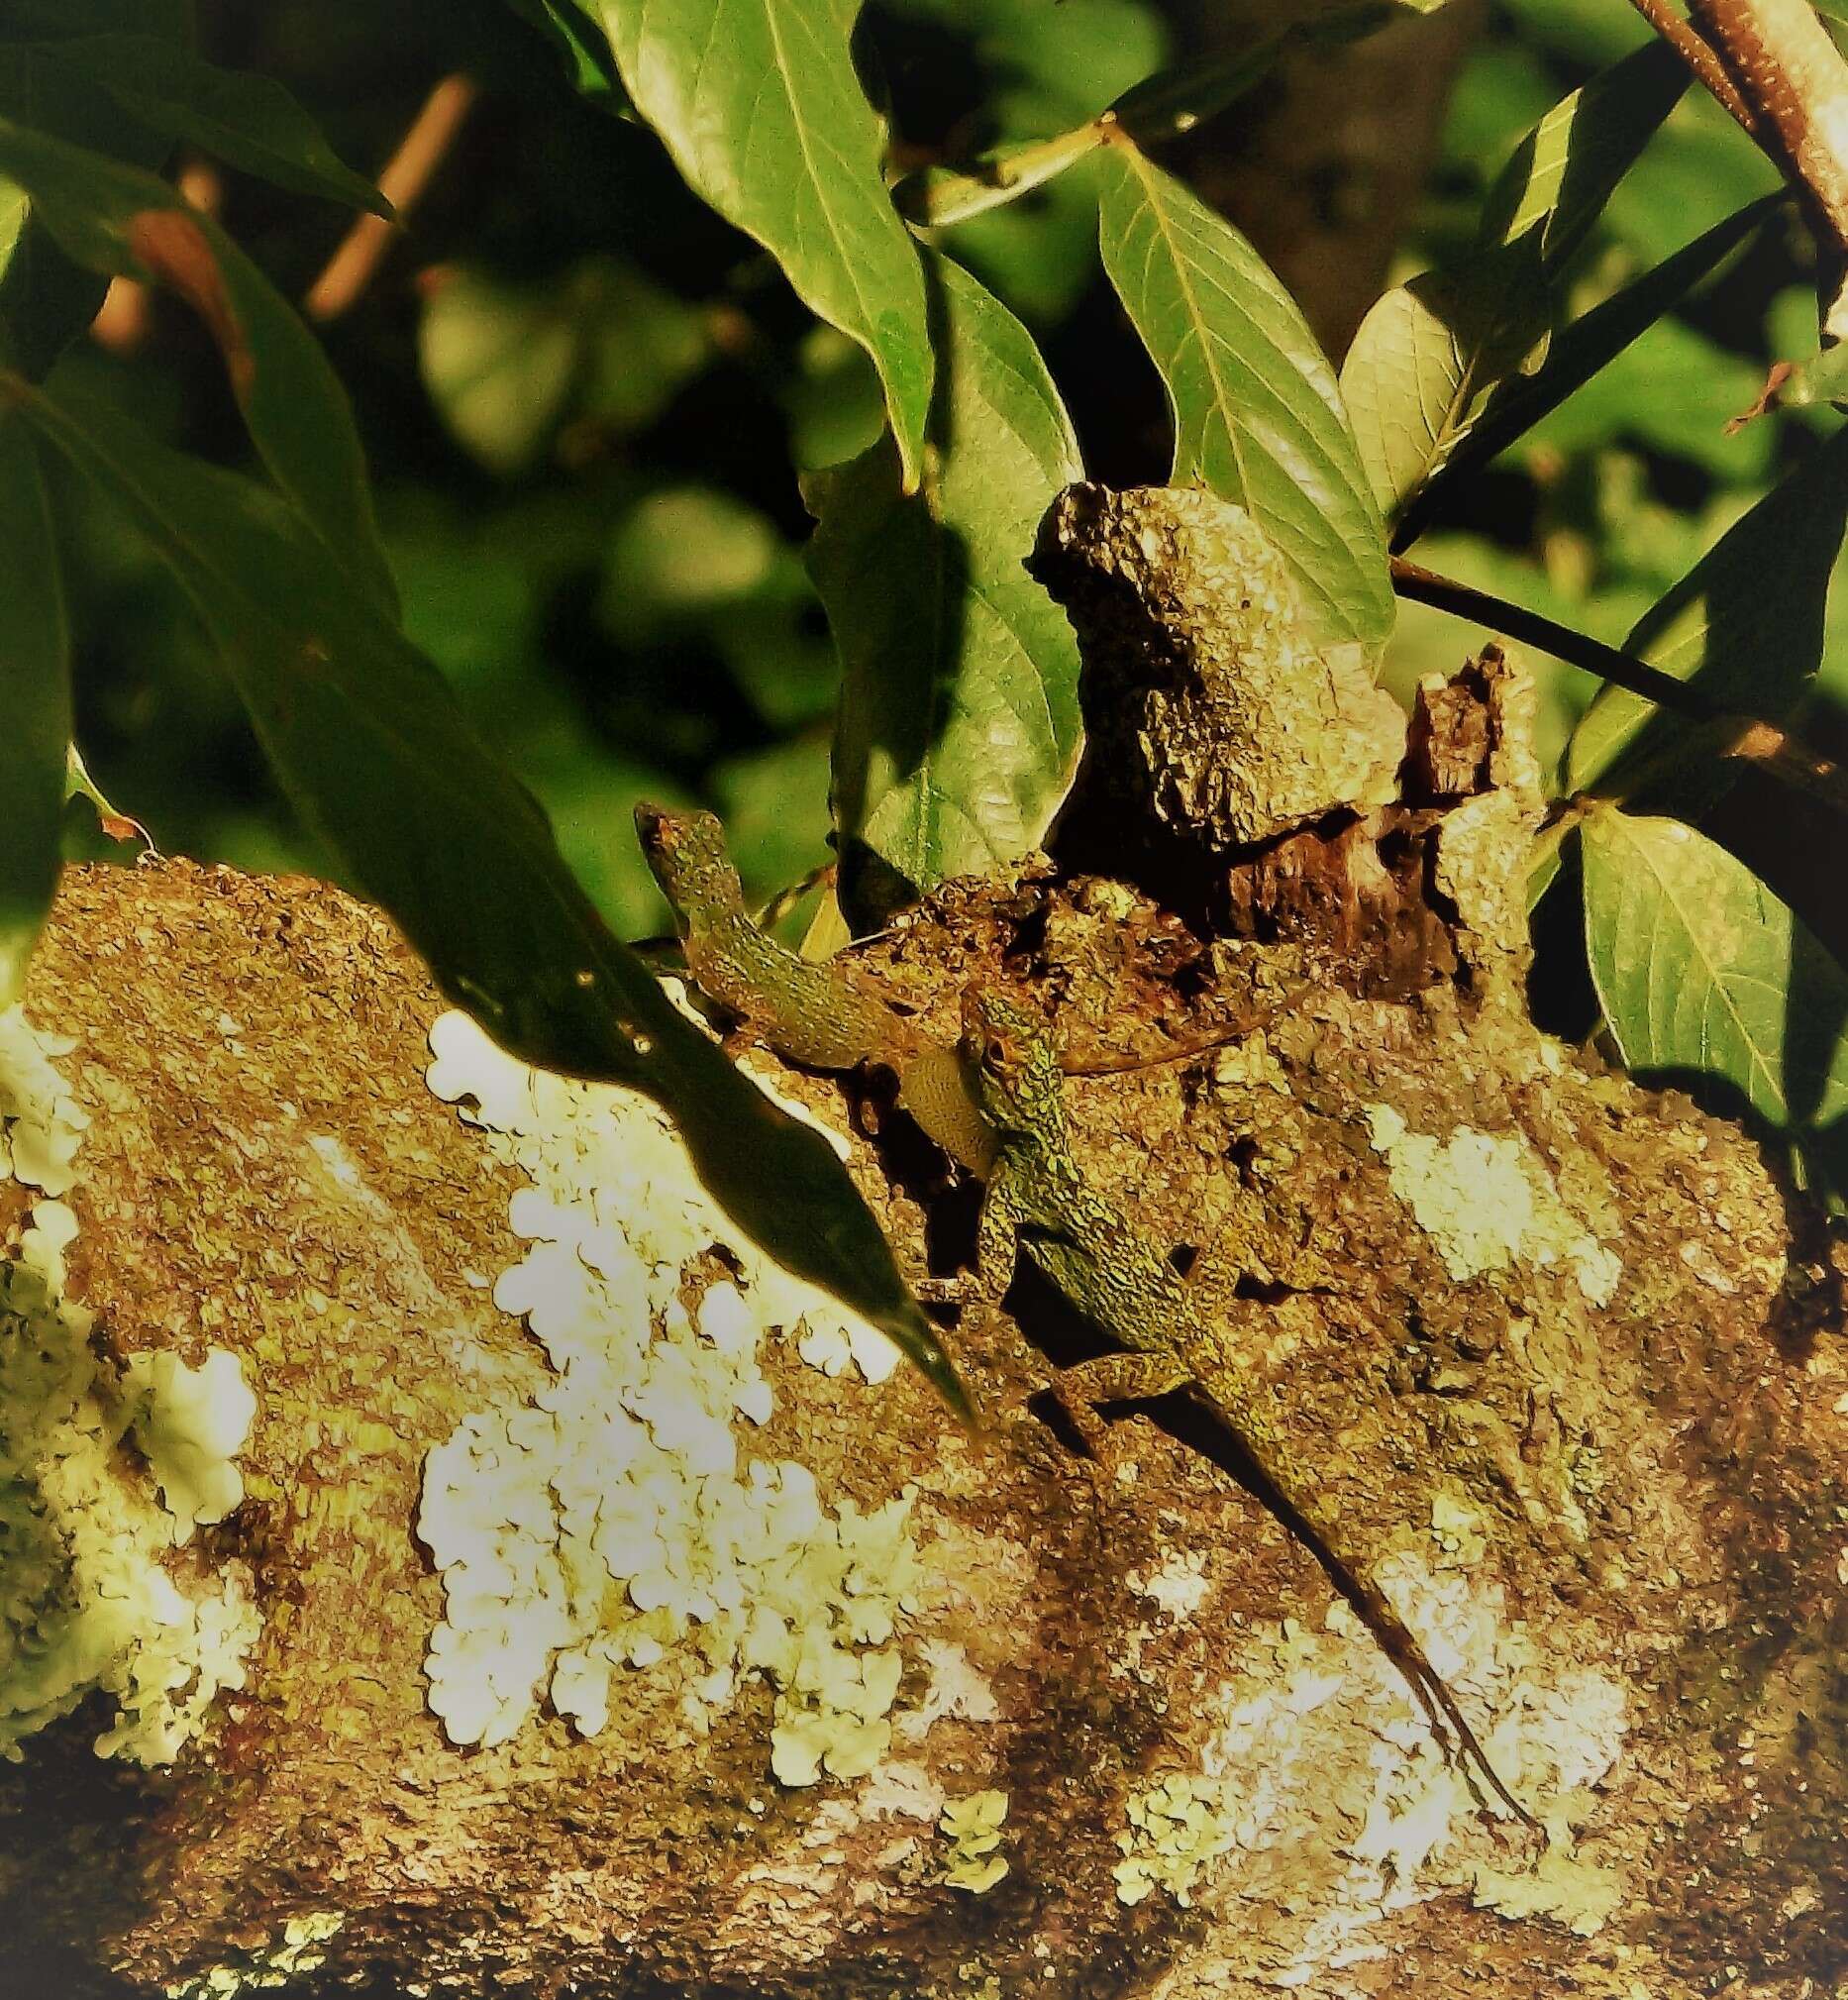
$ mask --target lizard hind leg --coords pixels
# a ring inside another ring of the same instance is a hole
[[[1131,1460],[1128,1443],[1098,1410],[1102,1404],[1150,1401],[1189,1385],[1192,1375],[1177,1358],[1167,1354],[1126,1351],[1097,1357],[1062,1370],[1055,1386],[1056,1396],[1098,1468],[1100,1480],[1115,1483]]]

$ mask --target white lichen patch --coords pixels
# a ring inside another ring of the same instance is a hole
[[[1511,1919],[1549,1918],[1581,1937],[1591,1937],[1601,1930],[1622,1904],[1625,1886],[1622,1874],[1583,1858],[1560,1846],[1551,1846],[1534,1866],[1517,1872],[1483,1866],[1475,1870],[1472,1887],[1476,1904]]]
[[[261,1627],[242,1566],[215,1574],[173,1556],[199,1523],[221,1519],[243,1490],[231,1456],[243,1445],[256,1408],[233,1355],[216,1352],[195,1372],[168,1356],[136,1356],[118,1381],[89,1348],[92,1315],[63,1294],[64,1254],[75,1232],[75,1213],[60,1201],[36,1204],[17,1258],[0,1266],[0,1752],[18,1759],[22,1741],[98,1690],[115,1699],[118,1720],[95,1740],[97,1752],[147,1764],[169,1763],[198,1730],[219,1691],[244,1685],[244,1661]],[[0,1168],[43,1188],[68,1189],[85,1120],[49,1060],[71,1045],[37,1036],[16,1007],[0,1017]]]
[[[495,1744],[513,1737],[546,1699],[584,1736],[602,1731],[629,1675],[671,1693],[688,1728],[702,1733],[753,1675],[776,1689],[770,1765],[788,1786],[870,1773],[887,1752],[902,1662],[893,1635],[918,1578],[906,1493],[871,1510],[823,1504],[813,1474],[799,1463],[749,1458],[741,1442],[771,1414],[771,1390],[758,1363],[760,1342],[776,1328],[827,1367],[853,1353],[888,1373],[892,1344],[743,1239],[698,1184],[683,1146],[661,1109],[638,1093],[552,1078],[506,1056],[464,1015],[446,1014],[432,1030],[431,1089],[450,1102],[472,1098],[489,1145],[530,1179],[511,1204],[512,1227],[533,1246],[494,1286],[497,1305],[524,1317],[557,1372],[530,1405],[477,1412],[428,1457],[418,1527],[442,1574],[447,1609],[427,1651],[431,1705],[454,1742]],[[736,1280],[710,1276],[717,1248]]]
[[[1210,1864],[1239,1845],[1251,1823],[1240,1809],[1240,1788],[1235,1782],[1198,1773],[1170,1772],[1126,1802],[1127,1831],[1117,1837],[1125,1858],[1114,1869],[1119,1900],[1128,1906],[1141,1902],[1160,1885],[1182,1907],[1190,1906],[1193,1887]]]
[[[946,1802],[939,1817],[939,1831],[950,1842],[951,1852],[942,1877],[947,1885],[975,1894],[985,1893],[1007,1875],[1010,1863],[999,1851],[1009,1805],[1008,1793],[998,1790],[984,1790]]]
[[[1484,1809],[1483,1801],[1364,1624],[1339,1602],[1318,1631],[1287,1620],[1278,1640],[1254,1649],[1250,1666],[1192,1705],[1189,1716],[1210,1726],[1194,1755],[1128,1799],[1116,1872],[1118,1898],[1135,1903],[1160,1890],[1180,1904],[1274,1910],[1264,1929],[1277,1947],[1268,1975],[1285,1986],[1370,1949],[1368,1935],[1384,1914],[1470,1878],[1459,1845]],[[1625,1704],[1621,1686],[1591,1671],[1540,1680],[1538,1652],[1522,1629],[1502,1622],[1498,1593],[1454,1564],[1432,1566],[1423,1551],[1387,1555],[1377,1573],[1475,1726],[1491,1764],[1531,1806],[1557,1821],[1560,1834],[1588,1808],[1587,1789],[1608,1773],[1622,1745]]]
[[[246,1441],[257,1413],[257,1399],[243,1379],[240,1360],[226,1350],[212,1350],[198,1369],[190,1368],[170,1351],[130,1356],[125,1378],[131,1401],[131,1425],[174,1523],[174,1540],[184,1544],[196,1526],[224,1520],[243,1499],[243,1481],[234,1457]]]
[[[345,1919],[337,1912],[310,1912],[287,1919],[279,1939],[241,1956],[237,1962],[218,1965],[195,1977],[165,1985],[167,2000],[235,2000],[243,1993],[286,1987],[300,1975],[322,1966],[328,1954],[321,1947],[343,1928]]]
[[[1547,1165],[1521,1136],[1459,1128],[1446,1140],[1411,1131],[1402,1113],[1379,1104],[1368,1110],[1372,1144],[1388,1162],[1391,1189],[1435,1241],[1450,1276],[1459,1282],[1509,1268],[1518,1259],[1542,1268],[1563,1265],[1571,1270],[1586,1298],[1596,1307],[1610,1303],[1622,1275],[1621,1260],[1577,1218],[1563,1202]]]
[[[1206,1574],[1207,1558],[1203,1549],[1170,1549],[1159,1566],[1146,1575],[1133,1572],[1125,1577],[1127,1588],[1155,1603],[1176,1625],[1189,1622],[1211,1594],[1212,1585]]]

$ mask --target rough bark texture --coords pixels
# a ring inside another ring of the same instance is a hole
[[[1848,1930],[1842,1675],[1848,1378],[1831,1271],[1792,1252],[1791,1212],[1751,1142],[1678,1100],[1654,1098],[1535,1036],[1474,940],[1413,1000],[1354,998],[1299,946],[1209,945],[1121,883],[1030,871],[1015,885],[952,889],[866,957],[869,973],[946,1025],[968,977],[1013,982],[1050,1011],[1074,1053],[1159,1052],[1204,1027],[1266,1022],[1200,1058],[1072,1082],[1073,1119],[1091,1170],[1180,1246],[1208,1241],[1234,1176],[1296,1220],[1338,1275],[1330,1292],[1281,1298],[1253,1366],[1282,1387],[1298,1457],[1325,1480],[1503,1767],[1561,1842],[1540,1864],[1500,1843],[1372,1642],[1298,1546],[1240,1486],[1226,1440],[1129,1415],[1136,1475],[1101,1480],[1034,1390],[1091,1338],[1045,1289],[1019,1284],[1008,1317],[965,1308],[957,1343],[992,1414],[987,1437],[959,1436],[915,1380],[831,1379],[772,1342],[769,1422],[737,1425],[745,1455],[809,1465],[827,1506],[912,1495],[890,1740],[870,1771],[790,1788],[770,1775],[771,1689],[748,1674],[691,1729],[675,1653],[628,1669],[594,1737],[543,1706],[498,1745],[455,1747],[430,1709],[424,1658],[445,1595],[413,1530],[424,1455],[471,1413],[529,1406],[555,1371],[482,1282],[520,1260],[506,1207],[523,1177],[423,1087],[431,990],[380,920],[331,890],[173,866],[71,876],[31,980],[29,1016],[77,1042],[58,1064],[93,1120],[77,1162],[70,1287],[99,1313],[98,1354],[231,1348],[259,1397],[241,1509],[201,1536],[211,1560],[249,1564],[264,1623],[247,1677],[170,1768],[136,1770],[94,1754],[100,1701],[41,1733],[0,1775],[0,1911],[16,1992],[81,1994],[108,1965],[139,1995],[221,1970],[222,1993],[306,1965],[299,1991],[1225,1996],[1249,1991],[1810,1995],[1839,1970]],[[897,1116],[854,1149],[860,1177],[921,1268],[963,1264],[974,1206]],[[1000,1845],[945,1831],[944,1806],[1001,1792]],[[729,1266],[708,1256],[680,1280],[691,1313]],[[781,1080],[838,1120],[833,1083]]]
[[[1276,79],[1184,149],[1181,167],[1204,198],[1244,229],[1298,302],[1325,349],[1337,362],[1386,279],[1389,262],[1425,184],[1453,76],[1485,15],[1481,0],[1450,0],[1448,5],[1349,45],[1311,48],[1285,61]],[[1328,8],[1300,0],[1187,0],[1175,14],[1209,52],[1237,49],[1288,18],[1310,17]]]

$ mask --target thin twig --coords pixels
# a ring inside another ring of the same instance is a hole
[[[1632,0],[1632,4],[1658,34],[1680,53],[1691,70],[1749,136],[1760,138],[1760,122],[1756,112],[1742,95],[1719,55],[1686,19],[1675,13],[1668,0]]]
[[[396,223],[371,214],[359,215],[305,296],[302,308],[309,319],[325,323],[348,311],[363,293],[375,273],[395,234],[428,185],[457,137],[477,94],[477,85],[466,75],[452,74],[435,85],[378,180],[378,187],[397,213]]]
[[[1714,732],[1716,755],[1748,762],[1786,784],[1814,794],[1848,814],[1848,782],[1837,762],[1820,756],[1775,721],[1720,705],[1696,686],[1555,620],[1395,556],[1389,562],[1395,592],[1529,644],[1645,698],[1657,706]]]

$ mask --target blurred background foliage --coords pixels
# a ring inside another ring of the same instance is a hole
[[[650,134],[575,94],[555,45],[499,0],[458,0],[442,9],[283,0],[209,0],[200,8],[202,53],[284,80],[355,167],[375,172],[441,77],[464,70],[481,92],[411,222],[362,295],[322,330],[359,413],[410,631],[552,813],[566,857],[619,931],[647,935],[664,922],[628,825],[637,795],[717,807],[756,894],[766,896],[826,861],[828,742],[837,676],[828,632],[802,566],[801,473],[851,457],[875,435],[880,415],[870,368],[844,338],[808,319],[766,256],[688,193]],[[1797,410],[1729,429],[1779,360],[1816,348],[1805,239],[1780,225],[1477,480],[1418,544],[1417,559],[1613,642],[1835,418]],[[274,794],[239,706],[171,586],[92,494],[72,492],[80,571],[79,739],[98,784],[166,849],[254,868],[331,871]],[[898,163],[915,164],[1065,130],[1187,46],[1183,10],[1126,0],[871,0],[862,37],[870,86],[889,101]],[[1089,178],[1082,170],[946,234],[946,241],[1034,330],[1073,411],[1091,475],[1121,485],[1164,476],[1167,427],[1159,384],[1099,278]],[[1392,282],[1463,250],[1487,182],[1524,130],[1567,90],[1644,37],[1634,11],[1606,0],[1513,0],[1486,9],[1453,88],[1425,197],[1392,259]],[[1765,161],[1696,89],[1620,187],[1581,264],[1573,305],[1583,310],[1774,183]],[[85,345],[62,362],[178,443],[235,456],[241,438],[216,358],[182,309],[156,300],[129,339]],[[346,230],[347,216],[223,172],[222,218],[285,290],[301,297]],[[1746,782],[1727,803],[1729,843],[1840,947],[1845,921],[1804,878],[1803,858],[1836,831]],[[1406,605],[1387,665],[1395,688],[1456,665],[1476,635],[1441,614]],[[1545,751],[1556,756],[1594,684],[1528,654],[1544,675]],[[1815,733],[1825,747],[1848,693],[1848,659],[1835,603]],[[1234,148],[1264,92],[1191,144]]]

